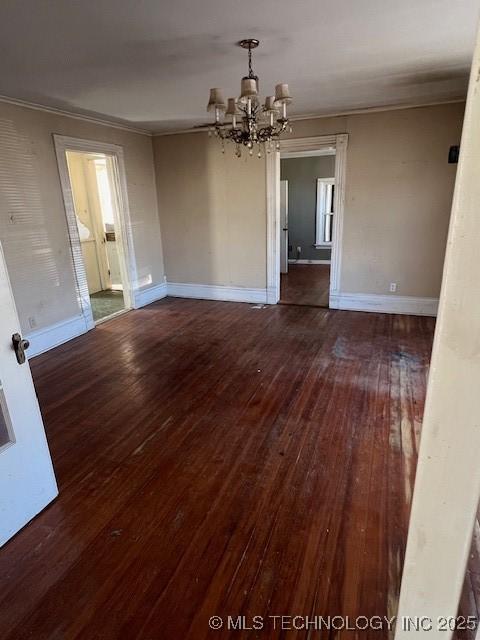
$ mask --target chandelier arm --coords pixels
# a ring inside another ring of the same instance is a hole
[[[216,123],[214,126],[215,135],[223,141],[230,140],[236,143],[252,148],[254,144],[262,144],[278,138],[286,131],[289,125],[289,120],[281,118],[277,120],[275,125],[267,125],[259,128],[255,116],[246,116],[243,120],[243,127],[228,128],[228,125]]]
[[[229,137],[229,131],[224,127],[226,126],[218,123],[215,123],[214,127],[215,133],[216,136],[223,140],[227,140]]]
[[[283,119],[276,122],[279,124],[272,126],[268,125],[268,126],[260,128],[258,131],[258,137],[261,142],[267,142],[275,138],[278,138],[284,132],[285,132],[288,126],[288,120],[283,120]]]
[[[287,130],[287,129],[289,125],[289,120],[287,119],[280,119],[278,120],[277,121],[277,125],[278,126],[274,127],[275,132],[275,135],[279,136],[280,135]]]

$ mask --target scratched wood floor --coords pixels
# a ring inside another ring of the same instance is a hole
[[[329,306],[330,265],[306,264],[288,264],[288,273],[281,275],[281,304],[294,304],[325,307]]]
[[[385,615],[395,613],[434,323],[430,318],[357,313],[291,306],[255,308],[247,304],[167,299],[101,325],[92,332],[34,359],[31,363],[60,489],[60,497],[0,551],[0,632],[2,640],[129,639],[174,640],[212,638],[345,637],[273,631],[267,620],[264,631],[209,631],[209,616],[330,615]],[[386,632],[371,631],[357,637],[387,638]]]

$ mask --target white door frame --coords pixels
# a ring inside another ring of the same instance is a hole
[[[280,191],[282,186],[282,183],[284,183],[285,190],[285,194],[284,198],[285,202],[285,217],[283,220],[283,215],[281,215],[280,226],[280,246],[281,250],[280,257],[280,269],[282,273],[288,273],[288,253],[289,255],[288,247],[289,243],[288,228],[288,180],[280,180]],[[282,238],[284,238],[286,245],[283,252],[282,243]],[[284,271],[282,271],[282,258],[285,262],[285,267]]]
[[[480,497],[480,468],[478,457],[480,446],[480,397],[477,386],[480,376],[479,342],[480,330],[480,275],[478,267],[478,248],[480,237],[480,221],[478,215],[480,199],[480,95],[478,81],[480,74],[480,33],[479,29],[470,76],[447,244],[438,312],[426,398],[397,619],[396,640],[417,638],[451,640],[457,620],[458,608],[471,546],[472,534]],[[410,620],[420,620],[427,624],[404,624]]]
[[[125,309],[135,308],[135,292],[137,288],[137,275],[128,198],[123,147],[114,144],[53,134],[65,209],[76,281],[77,299],[88,329],[92,329],[95,325],[93,317],[81,245],[76,218],[71,184],[68,169],[66,151],[103,154],[112,159],[112,171],[115,184],[115,196],[118,200],[114,209],[115,221],[115,226],[119,231],[119,260],[124,288],[123,293],[124,297]]]
[[[338,295],[340,288],[345,191],[346,161],[348,134],[338,134],[336,135],[320,136],[282,140],[280,144],[280,150],[267,155],[266,174],[267,208],[267,303],[272,304],[277,304],[280,298],[280,157],[294,157],[294,154],[313,155],[318,151],[335,151],[335,208],[330,276],[330,299]]]

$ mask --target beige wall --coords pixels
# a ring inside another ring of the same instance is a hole
[[[329,120],[329,133],[346,131],[349,135],[347,158],[346,192],[341,292],[387,294],[390,282],[398,282],[397,295],[438,297],[439,293],[456,168],[447,162],[449,146],[459,143],[463,118],[464,103],[372,113]],[[318,126],[318,121],[295,122],[295,138],[325,133],[325,122]]]
[[[231,146],[223,156],[218,140],[203,133],[157,137],[154,141],[158,199],[164,246],[167,280],[171,282],[258,287],[266,287],[265,162],[255,157],[238,159],[233,156]]]
[[[145,286],[162,283],[164,274],[162,250],[153,167],[152,140],[148,136],[33,109],[0,103],[0,234],[23,331],[31,331],[29,318],[34,318],[35,328],[46,327],[79,314],[75,291],[74,275],[63,202],[52,136],[53,133],[121,145],[124,149],[128,192],[139,283]]]
[[[438,298],[456,166],[447,164],[448,148],[460,141],[464,104],[459,104],[388,111],[333,118],[322,118],[295,122],[292,138],[338,133],[348,133],[345,219],[341,292],[387,294],[390,282],[397,282],[397,295]],[[260,287],[266,287],[266,193],[264,161],[253,158],[235,159],[231,145],[223,157],[218,140],[201,133],[155,137],[154,142],[159,208],[165,252],[166,273],[169,281]]]
[[[168,281],[175,282],[262,288],[266,287],[266,180],[264,160],[253,157],[234,158],[231,145],[222,156],[219,141],[201,133],[157,137],[153,140],[147,136],[33,109],[0,103],[0,232],[23,330],[42,328],[79,314],[64,209],[52,137],[53,133],[119,144],[124,148],[135,252],[140,285],[146,287],[164,282],[162,238]],[[398,282],[397,295],[428,297],[438,296],[456,165],[447,165],[448,146],[459,142],[464,104],[447,105],[294,122],[294,137],[348,132],[349,137],[341,292],[388,293],[389,282]],[[158,199],[155,187],[153,159],[155,164]],[[161,239],[157,210],[162,227]]]

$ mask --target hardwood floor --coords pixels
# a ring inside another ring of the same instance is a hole
[[[434,322],[429,318],[360,313],[281,305],[259,309],[246,304],[168,299],[102,324],[92,332],[34,359],[31,363],[60,489],[60,497],[0,551],[0,629],[3,640],[150,639],[358,637],[356,633],[312,635],[312,631],[281,631],[268,616],[394,615],[396,608]],[[264,616],[263,631],[227,631],[227,615],[242,615],[250,627],[252,616]],[[222,630],[209,630],[208,621],[215,614],[225,621]],[[358,638],[387,638],[386,631],[362,631]]]
[[[329,301],[330,271],[330,265],[308,264],[288,264],[288,274],[281,274],[281,304],[293,304],[311,306],[329,307]]]

